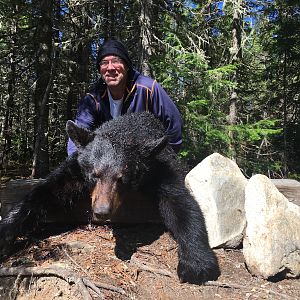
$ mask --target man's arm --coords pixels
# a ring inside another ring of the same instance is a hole
[[[179,111],[174,102],[170,98],[164,89],[155,81],[152,92],[152,110],[153,114],[157,116],[163,123],[166,129],[170,144],[177,153],[181,147],[182,141],[182,119]]]
[[[78,105],[76,117],[75,118],[75,122],[79,127],[83,128],[92,129],[96,127],[97,111],[96,103],[94,98],[88,94],[81,98],[81,99]],[[67,146],[67,151],[69,157],[72,154],[77,151],[77,149],[74,143],[73,143],[69,138]]]

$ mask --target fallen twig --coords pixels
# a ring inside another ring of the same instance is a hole
[[[76,230],[77,229],[72,228],[74,229],[71,229],[68,231],[60,233],[56,235],[54,235],[47,237],[48,242],[50,240],[52,240],[59,239],[67,235],[68,235]]]
[[[77,288],[77,290],[81,293],[83,300],[92,300],[89,292],[87,288],[83,282],[81,277],[77,276],[72,272],[59,267],[51,266],[46,268],[34,267],[25,267],[3,268],[0,269],[0,277],[9,277],[14,276],[29,277],[33,276],[34,277],[57,277],[71,284],[74,283]]]
[[[16,299],[16,298],[18,294],[18,290],[22,280],[22,277],[21,276],[17,276],[14,282],[13,288],[10,290],[9,295],[9,299],[13,300]]]
[[[95,285],[96,284],[90,281],[90,280],[86,278],[82,278],[82,282],[85,283],[83,284],[93,290],[99,297],[103,298],[103,295],[99,288]]]
[[[108,238],[103,236],[99,234],[96,235],[96,236],[104,240],[111,242],[112,240],[112,238]]]
[[[229,283],[213,281],[208,281],[203,284],[203,285],[208,286],[214,286],[224,288],[240,289],[244,288],[243,286]]]
[[[104,283],[98,282],[92,282],[87,279],[88,278],[83,278],[84,280],[84,282],[86,282],[91,285],[86,285],[93,289],[98,295],[99,291],[101,295],[101,291],[97,288],[101,288],[119,293],[123,295],[127,294],[126,293],[123,289],[115,286]],[[72,263],[76,266],[87,275],[89,275],[84,268],[77,263],[68,253],[64,247],[62,249],[64,253]]]
[[[214,286],[223,288],[240,289],[244,290],[249,288],[249,287],[241,285],[231,283],[212,281],[208,281],[203,284],[206,286]],[[272,294],[276,296],[280,296],[282,298],[290,300],[295,299],[288,295],[281,292],[279,293],[275,291],[258,287],[253,287],[256,289],[254,290],[260,291],[266,293]]]
[[[83,272],[87,275],[89,276],[89,275],[84,268],[80,265],[70,256],[65,248],[66,247],[63,247],[61,248],[64,253],[71,262]]]
[[[167,270],[163,269],[156,268],[149,266],[146,265],[137,260],[133,255],[129,263],[131,263],[135,265],[141,270],[142,270],[156,274],[162,275],[165,276],[172,278],[176,278],[176,276],[171,272]]]
[[[131,263],[135,265],[141,270],[147,271],[149,272],[159,274],[173,278],[177,277],[174,274],[167,270],[154,268],[146,265],[140,262],[137,258],[133,256],[130,261]],[[203,284],[205,286],[213,286],[223,288],[240,289],[244,290],[248,288],[246,286],[230,283],[214,281],[208,281]],[[262,289],[264,288],[255,287],[256,290],[269,293],[270,294],[272,294],[276,296],[280,296],[285,299],[292,300],[293,298],[288,295],[281,293],[275,292],[277,291]]]
[[[126,293],[123,289],[112,285],[100,282],[94,282],[94,283],[97,287],[101,288],[115,292],[119,293],[123,295],[127,294]]]
[[[83,298],[83,300],[93,300],[88,289],[87,290],[87,286],[84,283],[82,278],[78,277],[75,279],[77,279],[75,283],[76,284],[79,286],[79,290]]]

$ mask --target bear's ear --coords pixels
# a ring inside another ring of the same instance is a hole
[[[150,141],[144,144],[143,148],[142,150],[145,157],[153,157],[160,153],[166,146],[168,142],[168,140],[167,136],[162,136],[164,137],[154,140]]]
[[[78,127],[73,121],[69,120],[68,120],[66,124],[66,130],[69,137],[74,143],[76,146],[77,147],[83,147],[85,146],[94,139],[95,135],[94,133],[86,129]]]

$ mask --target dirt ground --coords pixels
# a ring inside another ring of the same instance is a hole
[[[83,226],[37,240],[24,249],[20,250],[3,263],[1,267],[19,267],[27,270],[30,274],[25,277],[0,277],[0,299],[37,300],[60,299],[67,300],[90,299],[149,299],[166,300],[225,299],[300,299],[300,279],[293,279],[270,282],[250,275],[246,268],[241,250],[229,250],[219,249],[215,250],[221,269],[221,275],[217,281],[200,286],[184,283],[180,283],[176,274],[177,260],[177,245],[168,234],[157,224],[144,224],[125,226]],[[51,268],[46,277],[41,275],[41,270],[48,270]],[[99,289],[93,287],[86,288],[92,281]],[[29,276],[32,272],[39,276]]]

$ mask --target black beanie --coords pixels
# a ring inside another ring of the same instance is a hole
[[[124,45],[119,41],[112,39],[104,43],[102,47],[100,49],[97,56],[97,69],[99,72],[99,65],[103,57],[110,55],[115,55],[121,58],[126,64],[129,69],[132,69],[132,62]]]

